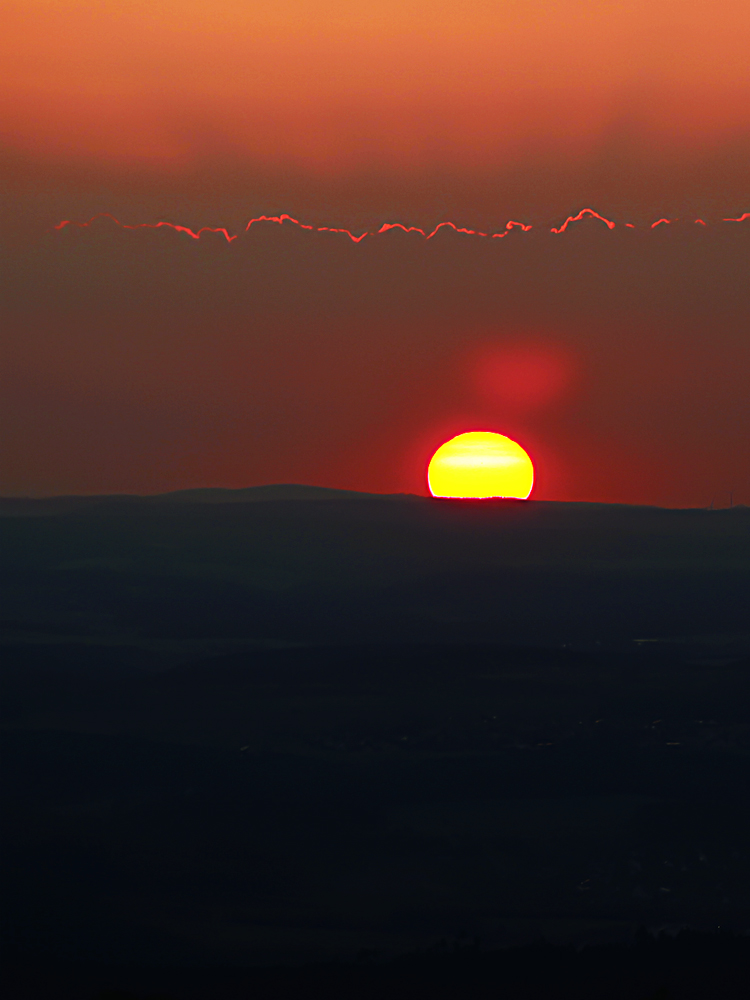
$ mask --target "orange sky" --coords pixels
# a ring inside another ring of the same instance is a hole
[[[5,0],[0,16],[1,116],[3,141],[9,148],[70,162],[136,164],[177,171],[205,161],[238,158],[268,165],[290,165],[325,174],[384,168],[406,170],[432,165],[484,169],[546,153],[574,161],[634,130],[646,135],[654,156],[663,148],[707,146],[747,132],[750,125],[750,75],[746,69],[750,38],[750,5],[744,0],[487,0],[412,2],[408,0],[276,0],[272,3],[202,0]]]

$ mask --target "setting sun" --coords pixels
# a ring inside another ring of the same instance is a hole
[[[428,468],[428,485],[433,496],[447,498],[511,498],[526,499],[531,493],[534,477],[533,465],[529,456],[520,445],[503,435],[487,431],[474,431],[458,435],[445,443],[434,453]]]

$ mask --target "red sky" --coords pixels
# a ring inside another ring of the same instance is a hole
[[[750,6],[733,0],[431,2],[278,0],[272,4],[186,0],[6,0],[0,15],[0,114],[5,302],[2,493],[100,492],[298,481],[376,490],[424,491],[423,462],[442,436],[479,420],[525,439],[541,468],[536,496],[688,505],[749,499],[747,224],[717,222],[750,210]],[[288,213],[316,226],[378,229],[384,221],[431,227],[441,221],[496,232],[512,217],[535,227],[482,248],[448,233],[428,245],[398,233],[355,246],[344,237],[258,230],[222,249],[210,235],[197,243],[172,232],[126,234],[110,224],[48,233],[60,219],[83,219],[107,211],[130,223],[160,221],[240,230],[253,215]],[[612,232],[592,220],[556,237],[548,229],[589,204],[619,224]],[[688,221],[657,230],[625,232],[623,222],[645,227],[662,216]],[[696,216],[710,224],[694,234]]]

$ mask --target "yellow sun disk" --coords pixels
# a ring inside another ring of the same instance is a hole
[[[432,457],[428,470],[428,485],[433,496],[451,498],[490,498],[494,497],[526,499],[532,491],[534,474],[533,465],[528,455],[520,445],[503,435],[485,431],[476,431],[458,435],[441,446]]]

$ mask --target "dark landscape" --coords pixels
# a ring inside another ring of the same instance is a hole
[[[750,509],[694,510],[540,501],[456,501],[282,486],[158,495],[1,500],[5,962],[13,997],[182,996],[345,996],[670,997],[745,996],[750,897]]]

